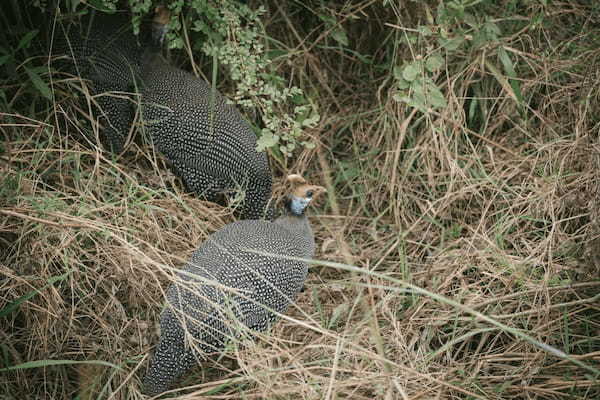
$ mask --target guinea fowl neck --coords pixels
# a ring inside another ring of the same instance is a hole
[[[162,51],[164,46],[164,40],[166,36],[167,30],[167,25],[154,21],[148,24],[144,40],[142,41],[145,43],[144,50],[142,56],[143,62],[147,62],[152,60],[156,57],[162,55]]]
[[[304,231],[311,231],[310,225],[308,219],[305,214],[306,208],[302,209],[300,213],[298,209],[294,209],[291,197],[287,197],[284,204],[283,211],[281,216],[275,220],[276,223],[296,229]]]

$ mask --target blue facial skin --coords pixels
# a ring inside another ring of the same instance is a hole
[[[297,215],[301,215],[305,212],[304,211],[308,205],[310,203],[311,199],[310,197],[304,198],[293,196],[292,197],[290,203],[290,210],[292,214]]]

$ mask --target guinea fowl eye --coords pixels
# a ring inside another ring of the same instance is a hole
[[[311,198],[313,196],[313,192],[314,191],[310,190],[306,192],[306,197]]]

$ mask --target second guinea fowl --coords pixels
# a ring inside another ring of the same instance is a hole
[[[240,191],[244,193],[241,211],[242,218],[257,219],[265,216],[265,209],[271,195],[272,177],[266,153],[257,151],[256,135],[234,106],[228,104],[225,98],[199,78],[187,72],[172,66],[161,56],[160,49],[165,31],[164,27],[169,13],[159,6],[153,27],[154,43],[146,50],[142,60],[141,85],[144,124],[151,134],[154,144],[167,158],[188,189],[199,194],[210,201],[215,201],[219,194]]]
[[[170,65],[161,55],[162,41],[166,32],[166,24],[170,16],[166,8],[158,6],[152,27],[143,23],[141,38],[134,37],[129,17],[122,14],[110,15],[97,12],[81,19],[80,24],[59,24],[55,41],[52,47],[54,55],[62,55],[59,65],[64,65],[67,71],[90,81],[93,100],[100,110],[98,117],[104,127],[100,131],[101,140],[113,151],[121,152],[133,120],[136,102],[127,97],[126,93],[140,91],[144,124],[147,128],[157,149],[165,156],[188,189],[210,201],[215,201],[221,193],[229,194],[235,192],[244,194],[241,209],[241,218],[257,219],[264,216],[271,218],[271,209],[265,210],[271,195],[272,177],[266,153],[256,151],[256,136],[248,124],[232,105],[227,104],[226,99],[196,76]]]
[[[51,42],[51,55],[58,57],[54,65],[90,83],[90,92],[96,116],[102,127],[99,133],[100,139],[107,148],[115,152],[122,151],[134,117],[136,100],[130,96],[136,89],[136,78],[139,73],[139,65],[141,50],[131,28],[131,19],[123,14],[108,15],[95,11],[75,22],[66,18],[58,20]],[[94,138],[89,137],[93,143]]]
[[[291,181],[296,187],[286,198],[284,215],[272,222],[252,220],[234,222],[211,235],[193,255],[190,262],[179,275],[177,282],[170,286],[167,293],[168,304],[161,317],[161,337],[149,370],[144,379],[144,393],[154,395],[167,391],[173,383],[207,354],[222,351],[227,341],[240,336],[240,332],[246,329],[264,331],[287,309],[303,286],[309,268],[305,262],[280,257],[310,258],[314,255],[315,244],[311,227],[305,213],[307,205],[326,189],[319,186],[308,185],[298,175],[292,175]]]

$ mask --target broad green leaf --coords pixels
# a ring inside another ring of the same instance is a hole
[[[407,81],[402,78],[398,80],[397,83],[398,88],[402,90],[407,89],[410,87],[410,82]]]
[[[395,79],[398,80],[403,79],[402,76],[403,69],[399,66],[394,66],[393,69],[393,74]]]
[[[420,73],[421,71],[421,67],[420,63],[416,62],[414,62],[409,64],[403,69],[402,76],[406,81],[411,82],[415,80]]]
[[[319,121],[320,120],[320,116],[317,112],[313,112],[310,116],[302,121],[302,126],[305,127],[312,127],[316,125]]]
[[[439,55],[435,54],[436,55],[429,56],[426,61],[425,65],[427,70],[430,72],[434,72],[441,68],[441,67],[444,63],[444,62],[443,58]]]
[[[412,97],[413,102],[422,108],[424,108],[427,102],[426,99],[425,91],[424,86],[421,82],[416,82],[411,86],[412,92]]]
[[[275,146],[279,141],[279,136],[275,135],[273,135],[270,131],[266,130],[263,130],[262,134],[258,140],[257,141],[257,151],[262,151],[268,148]]]
[[[483,28],[486,32],[491,40],[498,40],[498,38],[501,34],[501,30],[500,29],[496,23],[492,21],[488,21],[484,24]]]
[[[428,100],[430,105],[434,108],[446,108],[447,104],[446,100],[440,89],[434,85],[428,85]]]
[[[464,15],[464,22],[472,28],[477,29],[479,28],[479,24],[475,16],[467,12],[465,12]]]

